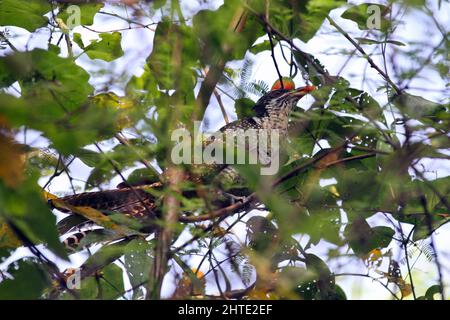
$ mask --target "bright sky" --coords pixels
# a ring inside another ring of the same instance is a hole
[[[123,94],[123,86],[132,75],[141,75],[145,61],[151,51],[154,33],[147,29],[135,29],[128,31],[122,31],[122,47],[125,53],[123,57],[109,63],[99,60],[91,60],[84,54],[76,62],[92,74],[102,70],[108,70],[108,74],[102,77],[91,77],[91,82],[97,90],[102,90],[113,72],[115,79],[125,74],[125,81],[115,84],[110,88],[118,94]],[[346,62],[347,56],[337,54],[341,50],[353,50],[352,45],[340,35],[332,32],[334,28],[325,22],[316,36],[306,44],[297,39],[296,44],[307,52],[313,54],[324,64],[331,74],[337,74]],[[406,42],[413,40],[427,42],[431,46],[423,48],[422,54],[426,57],[441,39],[431,18],[416,11],[405,14],[402,19],[402,23],[395,32],[395,40]],[[340,74],[352,83],[353,87],[366,90],[382,103],[386,101],[385,93],[376,93],[376,88],[384,83],[382,79],[371,67],[366,68],[366,61],[361,58],[352,58]],[[450,95],[446,88],[446,83],[433,71],[426,68],[410,85],[408,92],[438,102],[444,97],[448,100]],[[391,297],[382,286],[368,278],[338,277],[337,281],[343,288],[349,298],[384,299]],[[255,56],[249,53],[247,58],[252,59],[254,63],[252,78],[262,80],[271,85],[278,77],[269,52],[264,52]],[[436,282],[436,266],[420,256],[413,271],[417,293],[423,295],[424,290]],[[438,248],[438,257],[444,268],[444,279],[448,287],[450,283],[450,249],[446,244],[450,242],[450,223],[436,232],[435,241]],[[11,32],[17,37],[11,38],[14,45],[21,50],[41,47],[46,48],[48,33],[42,29],[37,36],[30,37],[29,33],[22,29],[10,27]],[[360,260],[341,258],[330,262],[331,270],[336,273],[364,273],[366,269]],[[428,171],[427,178],[448,176],[450,172],[450,161],[442,160],[427,160],[422,162]],[[129,27],[125,21],[98,14],[92,29],[99,31],[112,30]],[[216,101],[213,97],[206,114],[212,129],[217,129],[225,124]],[[436,10],[436,1],[429,1],[437,20],[441,26],[450,26],[450,5],[443,0],[441,10]],[[71,192],[67,177],[61,176],[52,181],[50,188],[51,193],[62,194]],[[338,9],[331,12],[331,16],[345,31],[357,31],[356,23],[340,18],[340,14],[346,9]],[[206,5],[201,1],[184,0],[181,5],[186,18],[190,16]],[[78,160],[71,165],[72,174],[82,180],[86,180],[90,169]],[[98,38],[98,34],[78,26],[73,32],[80,32],[86,45],[90,40]],[[72,256],[72,264],[59,261],[61,269],[80,265],[86,257],[83,253]],[[322,242],[310,250],[324,258],[332,245]],[[279,48],[276,49],[276,56],[282,75],[289,75],[289,66],[283,62]],[[46,146],[47,141],[34,132],[30,132],[27,141],[34,141],[35,146]],[[232,100],[223,95],[222,98],[231,119],[236,119]],[[368,220],[372,226],[388,224],[384,216],[377,214]],[[173,290],[173,273],[165,279],[164,290],[167,295]],[[4,268],[9,261],[28,254],[26,249],[20,250],[12,257],[0,265],[0,269]],[[103,10],[126,16],[126,12],[108,4]],[[238,224],[233,231],[241,240],[245,230],[245,224]],[[160,18],[157,13],[152,19],[141,17],[141,23],[157,22]],[[301,101],[300,107],[307,108],[314,99],[309,97]],[[404,253],[396,251],[395,246],[391,245],[394,258],[402,258]],[[372,59],[382,67],[381,56],[373,55]],[[78,189],[83,190],[85,184],[80,181],[73,181]],[[304,84],[300,74],[295,79],[297,87]],[[209,8],[217,8],[222,2],[214,1]],[[397,64],[407,63],[405,59],[398,55]],[[366,82],[361,81],[362,70],[366,70]],[[117,178],[110,182],[111,187],[122,181]],[[208,285],[208,291],[218,292],[214,285]],[[401,50],[403,48],[388,46],[388,57],[392,49]],[[365,32],[355,32],[351,36],[360,37]],[[231,65],[239,67],[243,61],[235,61]],[[403,225],[405,232],[408,232],[411,226]],[[406,275],[406,266],[402,264],[402,273]],[[355,5],[365,1],[348,1]],[[75,54],[82,51],[78,48],[74,48]],[[369,53],[372,47],[365,46]],[[198,262],[199,258],[193,258],[193,262]],[[190,238],[186,233],[182,238]],[[45,183],[46,179],[42,179],[41,184]],[[106,150],[109,145],[103,144]],[[449,288],[446,297],[450,296]],[[384,1],[370,1],[380,3]],[[430,38],[430,34],[437,35]]]

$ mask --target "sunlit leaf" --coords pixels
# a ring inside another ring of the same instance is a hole
[[[104,33],[100,34],[100,40],[93,40],[88,46],[84,47],[85,53],[92,59],[100,59],[109,62],[121,57],[124,53],[121,46],[121,33],[117,32],[110,33],[112,34]]]
[[[48,19],[42,16],[51,10],[51,6],[47,1],[43,0],[15,1],[17,0],[0,0],[0,26],[16,26],[24,28],[31,32],[40,27],[47,25]]]

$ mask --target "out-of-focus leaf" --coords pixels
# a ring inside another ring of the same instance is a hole
[[[326,72],[324,65],[316,58],[313,55],[295,50],[293,50],[294,57],[298,64],[304,71],[315,86],[320,85],[324,80],[321,75],[321,73]],[[325,100],[328,100],[328,92],[327,96]]]
[[[302,41],[307,42],[314,36],[321,26],[324,20],[331,10],[335,9],[347,3],[343,0],[308,0],[300,12],[300,28],[298,36]]]
[[[150,184],[159,181],[159,177],[154,170],[149,169],[145,168],[141,168],[133,171],[127,178],[127,182],[133,185],[142,184],[140,183]]]
[[[105,300],[116,299],[121,297],[124,293],[123,273],[122,269],[118,266],[114,264],[110,264],[103,269],[101,273],[101,276],[98,283],[99,287],[99,294],[102,293],[98,298]]]
[[[361,44],[380,44],[387,43],[399,46],[405,46],[407,45],[402,42],[394,40],[383,40],[381,41],[373,39],[367,38],[362,38],[356,37],[355,39]]]
[[[0,158],[0,179],[3,179],[6,185],[13,188],[18,186],[23,180],[24,166],[24,153],[22,148],[11,139],[9,137],[2,135],[0,130],[0,154],[2,155]]]
[[[76,213],[101,226],[107,229],[115,231],[119,235],[123,236],[136,234],[136,231],[132,230],[125,226],[116,224],[110,217],[95,209],[90,207],[73,206],[65,203],[62,200],[56,199],[52,200],[52,204],[57,208],[65,209],[72,212]]]
[[[259,53],[267,50],[271,50],[271,45],[269,40],[264,40],[264,41],[251,47],[249,51],[254,54],[258,54]],[[273,41],[274,47],[277,43],[277,41]]]
[[[104,7],[104,3],[77,3],[76,7],[77,6],[80,11],[80,25],[93,25],[94,17],[100,9]],[[76,27],[76,25],[71,25],[69,26],[70,22],[74,20],[73,13],[75,12],[67,9],[72,4],[60,4],[60,11],[56,17],[60,19],[67,25],[72,28]]]
[[[243,119],[247,117],[251,117],[255,115],[256,115],[253,109],[254,104],[256,103],[254,101],[248,98],[243,98],[235,100],[235,107],[236,115],[237,113],[239,119]]]
[[[167,0],[155,0],[151,2],[151,3],[153,7],[153,9],[155,9],[156,10],[161,8],[166,4]]]
[[[142,284],[144,287],[150,272],[153,259],[152,255],[153,253],[151,244],[147,241],[143,239],[135,239],[128,243],[125,249],[124,260],[125,267],[130,280],[131,286],[134,288],[133,293],[133,299],[143,298]]]
[[[393,235],[396,234],[394,230],[388,227],[382,226],[371,228],[364,218],[358,217],[351,222],[345,229],[345,234],[350,246],[355,253],[360,256],[365,256],[374,249],[387,247],[392,240]]]
[[[112,34],[105,33],[101,33],[100,36],[101,40],[93,40],[89,45],[84,48],[85,53],[92,59],[100,59],[109,62],[121,57],[124,53],[121,46],[121,33],[117,32],[110,33]]]
[[[430,287],[429,287],[426,292],[425,295],[426,299],[429,300],[434,300],[434,296],[435,294],[439,294],[441,290],[440,287],[440,285],[434,285]]]
[[[15,249],[23,245],[22,244],[22,243],[17,237],[8,225],[7,223],[3,222],[2,223],[0,219],[0,250],[11,249]],[[0,256],[1,258],[1,253]]]
[[[367,171],[358,171],[354,169],[351,169],[344,172],[340,172],[340,176],[338,178],[337,190],[339,193],[343,202],[342,206],[347,213],[352,217],[359,215],[363,215],[368,216],[373,214],[373,208],[377,208],[382,200],[381,196],[382,196],[383,185],[377,182],[376,177],[373,172]]]
[[[68,111],[80,107],[81,104],[87,100],[88,96],[92,91],[92,86],[88,83],[89,75],[85,70],[77,65],[70,59],[59,57],[59,49],[55,50],[57,51],[37,49],[27,52],[22,52],[0,58],[0,69],[4,68],[6,74],[15,79],[20,81],[23,87],[22,95],[24,99],[32,99],[34,108],[29,107],[30,112],[39,108],[42,117],[45,115],[50,116],[65,113],[64,108]],[[51,104],[46,106],[47,109],[41,108],[40,103],[45,101]],[[5,84],[0,81],[0,86]],[[11,117],[7,118],[12,121]]]
[[[389,11],[388,7],[379,4],[369,3],[364,3],[359,5],[353,6],[345,11],[341,16],[342,18],[351,20],[357,23],[359,28],[363,30],[373,29],[374,27],[383,31],[387,31],[391,24],[389,20]],[[378,26],[375,25],[378,10],[379,10],[380,14],[380,25]]]
[[[81,278],[83,279],[94,274],[102,269],[119,258],[124,254],[126,250],[126,246],[130,241],[130,239],[128,239],[109,245],[105,246],[100,249],[94,254],[88,258],[86,262],[81,266]]]
[[[325,262],[317,256],[312,254],[306,254],[306,263],[307,271],[313,274],[311,281],[301,284],[296,291],[303,299],[314,300],[318,299],[325,300],[345,299],[342,289],[337,287],[335,283],[335,279]]]
[[[0,58],[0,70],[4,70],[0,76],[0,86],[7,86],[18,79],[23,94],[20,99],[4,94],[0,94],[1,111],[6,117],[12,126],[26,126],[40,131],[52,141],[54,147],[63,154],[68,154],[80,147],[111,135],[114,131],[115,111],[94,106],[90,103],[88,97],[93,89],[89,82],[89,74],[71,60],[59,57],[57,50],[48,50],[36,49],[29,52],[18,53]]]
[[[449,109],[444,106],[439,104],[428,100],[419,96],[412,95],[407,93],[403,93],[393,98],[393,102],[396,107],[402,112],[408,116],[419,120],[424,119],[429,119],[434,121],[438,121],[437,115],[441,112]]]
[[[4,279],[0,284],[0,300],[21,300],[23,299],[28,300],[40,298],[45,288],[50,285],[50,281],[46,273],[42,270],[40,266],[30,261],[20,260],[17,264],[17,269],[13,268],[14,263],[10,265],[8,271],[14,279]]]
[[[379,120],[382,115],[382,111],[383,111],[377,101],[371,97],[368,93],[357,89],[350,88],[346,82],[339,81],[334,85],[335,91],[332,96],[329,102],[329,108],[336,111],[355,114],[360,115],[362,112],[362,115],[370,119],[375,119]]]
[[[255,216],[246,221],[247,230],[247,234],[249,242],[249,246],[255,250],[261,252],[263,252],[269,248],[273,244],[277,242],[278,240],[277,230],[274,224],[264,217],[259,216]]]
[[[196,67],[199,52],[198,47],[197,39],[194,35],[191,28],[185,25],[172,24],[169,20],[164,20],[158,24],[155,36],[153,50],[147,61],[150,69],[154,74],[155,78],[161,89],[170,90],[180,86],[193,88],[196,80],[193,68]]]
[[[0,26],[15,26],[23,28],[31,32],[40,27],[47,25],[48,19],[42,15],[52,10],[50,4],[44,0],[31,0],[27,1],[7,0],[0,0]]]
[[[67,259],[67,255],[59,240],[56,228],[56,221],[55,216],[51,213],[42,196],[40,188],[31,174],[18,188],[13,189],[7,188],[0,180],[0,197],[2,205],[2,209],[0,216],[6,219],[11,226],[13,226],[13,230],[19,238],[22,236],[27,238],[27,240],[36,244],[43,243],[47,245],[54,253],[63,258]]]
[[[104,159],[103,155],[97,152],[87,149],[82,148],[84,149],[80,149],[73,154],[78,158],[84,163],[88,166],[94,168],[98,166]]]
[[[233,60],[242,59],[245,53],[258,38],[264,34],[264,30],[253,15],[248,14],[242,6],[241,2],[236,0],[231,0],[226,2],[216,11],[204,10],[195,15],[193,22],[193,30],[199,37],[201,41],[201,60],[205,65],[216,63],[220,60],[226,61]]]
[[[97,298],[98,296],[98,280],[94,277],[88,277],[86,278],[81,280],[80,297],[87,300],[92,300]]]

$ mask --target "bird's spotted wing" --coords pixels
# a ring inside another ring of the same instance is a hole
[[[89,192],[61,198],[63,202],[72,206],[78,206],[91,207],[100,211],[116,211],[134,217],[152,217],[156,214],[154,213],[155,205],[155,199],[152,195],[141,189],[121,188],[123,189],[118,189],[94,192]],[[54,206],[58,209],[64,212],[70,212],[66,209]]]

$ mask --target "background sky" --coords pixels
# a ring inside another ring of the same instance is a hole
[[[355,48],[325,21],[317,35],[306,44],[297,39],[295,43],[303,50],[316,56],[325,66],[332,75],[339,74],[351,82],[352,87],[367,91],[383,106],[387,101],[385,93],[376,91],[377,87],[383,85],[383,79],[371,68],[367,66],[367,61],[356,55],[347,62],[347,55],[341,53]],[[107,89],[120,95],[124,95],[124,86],[131,76],[142,74],[146,59],[151,51],[154,34],[152,30],[142,28],[121,31],[124,56],[109,63],[99,60],[91,60],[85,55],[81,55],[76,62],[91,73],[91,83],[99,93]],[[427,58],[442,38],[430,16],[413,9],[401,17],[401,23],[397,28],[394,39],[408,44],[414,42],[421,47],[420,54]],[[429,68],[424,68],[419,77],[415,77],[409,87],[408,92],[436,102],[447,102],[450,95],[445,83],[437,73]],[[344,290],[348,298],[389,299],[391,295],[380,285],[369,278],[357,277],[338,277],[337,282]],[[413,272],[417,294],[421,296],[430,285],[436,284],[437,275],[435,264],[416,254],[412,262],[417,258]],[[248,53],[246,58],[253,61],[252,79],[265,81],[269,86],[278,78],[269,51],[255,55]],[[32,36],[24,29],[9,27],[13,36],[10,41],[20,50],[47,47],[48,30],[40,29],[38,33]],[[438,249],[438,257],[443,267],[445,284],[450,285],[450,223],[435,232],[435,242]],[[329,261],[330,269],[337,274],[344,273],[366,273],[366,267],[359,259],[346,257]],[[128,22],[107,15],[97,14],[93,25],[88,27],[99,32],[128,28]],[[450,172],[450,161],[425,159],[422,163],[428,179],[448,176]],[[202,9],[217,9],[223,1],[202,1],[186,0],[180,3],[186,19]],[[225,124],[216,100],[213,96],[205,115],[210,130],[216,130]],[[437,10],[437,1],[427,1],[439,25],[448,28],[450,24],[450,4],[443,0],[441,9]],[[341,8],[331,12],[330,16],[345,30],[355,37],[365,36],[365,31],[358,31],[356,23],[339,17],[346,8]],[[76,159],[70,167],[73,176],[79,179],[74,181],[76,188],[81,192],[91,169]],[[58,195],[71,194],[68,178],[62,175],[53,180],[49,188],[50,192]],[[402,56],[402,50],[411,49],[395,46],[388,46],[387,56],[391,56],[396,49],[396,65],[407,68],[412,61]],[[54,257],[61,269],[79,266],[86,258],[87,254],[77,254],[72,256],[72,263],[63,262]],[[46,147],[47,142],[38,132],[28,131],[27,141],[35,146]],[[98,33],[78,26],[72,31],[81,33],[84,44],[98,37]],[[323,257],[335,246],[323,241],[309,251]],[[230,119],[236,119],[233,101],[225,95],[221,95]],[[371,226],[389,225],[385,216],[377,214],[367,220]],[[282,75],[289,75],[289,66],[283,61],[279,47],[275,51]],[[113,12],[125,17],[130,13],[122,8],[108,4],[101,11]],[[168,296],[174,287],[174,272],[166,277],[163,289]],[[28,249],[20,249],[11,257],[0,265],[1,270],[11,261],[29,254]],[[238,224],[232,231],[241,242],[245,233],[245,224]],[[158,22],[161,15],[157,11],[152,17],[140,17],[139,22],[144,23]],[[397,243],[392,243],[390,248],[394,258],[402,259],[404,252],[397,252]],[[309,96],[301,100],[299,107],[307,109],[314,99]],[[380,54],[370,55],[377,65],[383,66]],[[294,80],[297,86],[305,85],[299,73]],[[121,181],[118,176],[110,182],[111,189]],[[212,294],[217,290],[210,280],[207,288]],[[236,67],[242,66],[242,61],[234,61],[229,66]],[[106,150],[113,145],[109,143],[101,143],[102,148]],[[401,263],[402,275],[406,276],[406,265]],[[76,56],[81,50],[74,43],[74,52]],[[405,233],[409,232],[411,225],[403,225]],[[365,1],[349,1],[349,4],[359,4]],[[186,234],[180,238],[180,243],[190,236]],[[192,257],[193,266],[200,258]],[[370,53],[373,47],[363,46]],[[388,120],[392,120],[391,113],[386,113]],[[306,243],[308,237],[302,237],[302,243]],[[447,287],[447,297],[450,297],[450,287]],[[384,0],[370,2],[383,4]],[[40,183],[45,185],[46,179],[42,178]],[[66,56],[66,51],[63,47],[62,56]],[[23,135],[19,135],[18,140],[24,139]],[[173,271],[180,271],[175,265]],[[404,139],[400,133],[399,140]],[[363,70],[366,76],[363,81]],[[394,70],[388,70],[391,75]],[[256,211],[252,214],[262,214]],[[57,213],[58,217],[64,216]]]

